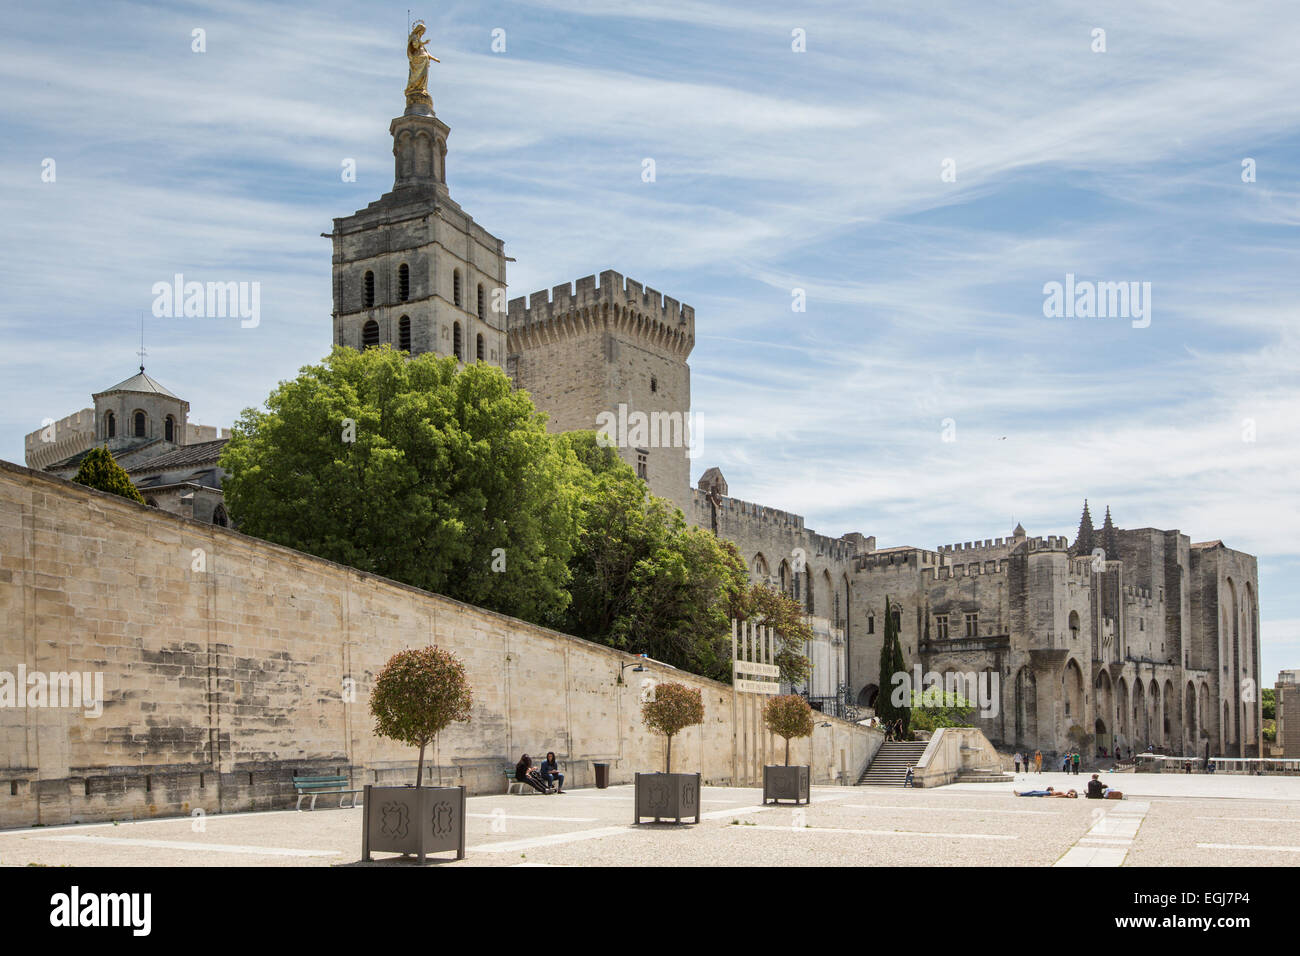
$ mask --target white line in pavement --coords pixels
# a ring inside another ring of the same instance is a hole
[[[963,808],[905,805],[875,805],[841,804],[843,808],[862,809],[880,809],[922,811],[928,811],[941,813],[962,812],[989,814],[1014,814],[1059,816],[1064,811],[1003,810],[972,808]]]
[[[997,840],[1002,841],[1020,839],[1015,835],[1005,835],[894,830],[879,830],[836,828],[782,826],[774,825],[746,825],[735,826],[731,829],[738,831],[758,830],[763,831],[778,831],[835,835],[848,834],[876,836],[897,836],[939,838]]]
[[[513,814],[475,813],[467,813],[466,816],[470,818],[516,820],[529,820],[555,822],[598,822],[599,818],[552,816]]]
[[[1217,843],[1199,843],[1195,845],[1199,848],[1263,851],[1276,851],[1300,853],[1300,846],[1253,845],[1215,844]]]
[[[1127,853],[1126,849],[1083,846],[1074,846],[1053,865],[1057,867],[1117,867],[1121,866]]]
[[[1289,823],[1300,825],[1300,818],[1270,818],[1248,817],[1201,816],[1200,816],[1195,818],[1201,820],[1240,822]]]
[[[82,835],[36,837],[36,839],[53,842],[76,842],[97,844],[103,846],[131,846],[178,850],[293,857],[323,857],[340,855],[338,851],[312,850],[245,845],[220,844],[189,841],[177,841],[106,837]]]
[[[562,833],[517,840],[482,844],[468,847],[470,851],[489,852],[511,852],[546,846],[556,845],[592,839],[637,831],[630,825],[625,825]]]

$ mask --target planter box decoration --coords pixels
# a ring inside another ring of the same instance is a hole
[[[665,818],[671,818],[680,824],[683,817],[694,817],[694,823],[700,823],[701,785],[701,775],[697,773],[639,773],[635,773],[635,823],[639,824],[644,817],[652,817],[657,822]]]
[[[810,766],[783,766],[779,765],[763,767],[763,802],[765,806],[769,801],[776,802],[786,799],[804,803],[810,803]]]
[[[362,859],[369,862],[373,851],[415,854],[423,864],[428,853],[455,850],[457,860],[465,858],[466,808],[465,787],[389,787],[365,785],[364,799]]]

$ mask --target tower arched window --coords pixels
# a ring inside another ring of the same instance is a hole
[[[134,437],[141,438],[146,437],[147,423],[146,414],[142,411],[136,411],[133,416],[133,433]]]
[[[485,357],[485,350],[484,337],[482,334],[478,334],[476,344],[476,357],[478,361],[483,361]]]
[[[362,350],[378,346],[379,342],[379,328],[378,323],[372,319],[366,322],[363,327],[362,338]]]
[[[217,504],[214,510],[212,518],[212,524],[223,527],[229,527],[228,515],[223,505]]]
[[[485,297],[484,286],[480,283],[477,287],[477,315],[480,320],[485,320]]]
[[[116,422],[114,413],[111,411],[106,411],[104,418],[104,434],[106,438],[111,438],[115,437],[116,431]]]
[[[411,352],[411,321],[409,315],[402,315],[399,320],[399,347],[401,351]]]
[[[363,284],[363,308],[372,308],[375,303],[375,292],[374,273],[371,271],[366,271],[364,275]]]
[[[398,283],[399,300],[403,301],[408,301],[410,290],[410,273],[408,264],[403,263],[399,266]]]
[[[461,274],[458,269],[453,271],[453,302],[455,306],[462,307],[462,289]]]
[[[464,359],[461,323],[455,322],[453,326],[453,352],[457,359],[463,361]]]
[[[175,442],[175,420],[173,416],[169,415],[165,417],[164,426],[164,437],[167,442]]]
[[[652,394],[657,392],[657,377],[652,376],[650,380],[650,390]]]

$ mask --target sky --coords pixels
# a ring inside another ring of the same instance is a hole
[[[410,8],[429,25],[433,106],[451,129],[446,171],[452,198],[506,245],[511,298],[613,268],[696,308],[691,394],[703,445],[692,475],[720,466],[735,497],[799,513],[819,533],[875,535],[879,546],[940,544],[1007,535],[1018,521],[1033,535],[1074,534],[1085,497],[1098,524],[1108,504],[1118,526],[1175,529],[1258,555],[1264,680],[1300,663],[1300,514],[1295,497],[1300,431],[1297,228],[1300,224],[1300,6],[1288,2],[884,3],[479,1]],[[405,106],[407,3],[103,3],[14,7],[0,36],[0,342],[0,457],[22,462],[24,433],[90,405],[90,394],[135,372],[143,313],[148,373],[191,402],[191,421],[222,427],[329,350],[331,224],[392,188],[390,122]],[[153,284],[179,274],[202,281],[258,281],[261,321],[152,317]],[[1045,316],[1048,283],[1139,283],[1147,318]]]

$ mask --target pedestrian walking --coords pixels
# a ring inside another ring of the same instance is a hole
[[[1014,755],[1013,759],[1015,767],[1015,772],[1019,775],[1021,765],[1023,758],[1022,754],[1018,751]]]
[[[1034,756],[1035,772],[1041,774],[1042,770],[1042,755],[1040,750],[1036,750]]]
[[[1080,770],[1081,758],[1080,751],[1076,750],[1073,755],[1072,762],[1074,775],[1078,775]]]

